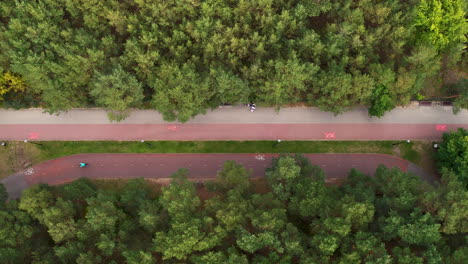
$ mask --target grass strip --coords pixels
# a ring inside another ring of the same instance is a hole
[[[40,151],[40,159],[43,161],[64,156],[82,153],[375,153],[392,154],[392,144],[395,141],[283,141],[279,143],[275,141],[145,141],[144,143],[131,141],[46,141],[37,146]]]

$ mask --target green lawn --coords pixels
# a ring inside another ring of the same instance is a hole
[[[409,144],[402,144],[400,145],[401,155],[402,153],[401,157],[406,160],[412,161],[414,163],[418,164],[421,158],[421,154],[414,145],[419,143],[411,143]]]
[[[52,141],[48,142],[41,142],[42,146],[37,146],[41,153],[41,160],[47,160],[63,156],[81,153],[334,153],[379,153],[392,154],[392,141],[283,141],[279,143],[275,141],[148,141],[143,143],[139,142],[119,141],[120,142],[110,141]]]
[[[24,148],[22,159],[30,160],[30,163],[35,164],[48,160],[64,156],[83,153],[377,153],[388,154],[398,156],[418,164],[420,160],[422,149],[414,147],[417,142],[413,142],[409,144],[403,143],[398,145],[400,150],[396,153],[392,144],[401,141],[283,141],[279,143],[275,141],[147,141],[143,143],[136,141],[43,141],[38,145],[20,142],[10,142],[9,147]],[[12,170],[7,168],[1,168],[7,166],[7,162],[0,162],[0,178],[4,177],[12,173]],[[5,160],[15,152],[2,150],[0,154],[0,160]]]

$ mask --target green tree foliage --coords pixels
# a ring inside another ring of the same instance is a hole
[[[313,64],[299,61],[296,56],[293,56],[286,61],[279,60],[275,61],[270,61],[267,63],[267,67],[272,69],[268,72],[272,75],[267,77],[265,83],[260,88],[260,93],[258,97],[260,100],[274,103],[277,109],[282,105],[296,101],[300,98],[302,94],[306,93],[307,89],[313,81],[316,73],[318,72],[319,68]]]
[[[1,75],[0,76],[0,101],[4,100],[3,99],[3,96],[8,93],[20,93],[25,91],[27,87],[25,82],[19,76],[14,74],[10,72],[6,72]]]
[[[43,210],[49,207],[53,204],[53,195],[50,191],[48,187],[43,185],[37,185],[24,191],[21,197],[18,207],[22,210],[26,211],[31,217],[38,220],[42,222],[43,220],[44,212]]]
[[[414,25],[421,41],[428,43],[435,46],[439,49],[442,49],[451,44],[466,43],[466,35],[468,32],[468,24],[465,18],[465,2],[461,0],[421,0],[417,8],[417,14]]]
[[[210,69],[210,81],[213,82],[209,85],[215,90],[215,94],[212,100],[214,104],[219,104],[244,102],[248,101],[248,97],[250,93],[248,83],[229,71],[227,71],[221,68],[214,69]]]
[[[0,106],[5,108],[9,108],[20,109],[18,108],[37,106],[38,99],[36,97],[39,95],[33,91],[29,87],[26,83],[24,79],[18,74],[7,71],[0,75]]]
[[[30,216],[25,212],[12,208],[8,210],[3,209],[0,213],[0,261],[3,263],[15,263],[24,262],[30,254],[28,251],[32,251],[30,240],[36,231],[36,229]]]
[[[124,255],[126,259],[126,263],[133,264],[150,264],[155,263],[155,260],[152,254],[148,252],[140,251],[126,251],[122,253]]]
[[[418,264],[423,264],[424,262],[422,258],[417,256],[412,252],[411,252],[410,248],[407,247],[403,248],[397,247],[392,250],[396,263],[401,264],[409,264],[413,263]]]
[[[425,80],[440,73],[441,58],[445,56],[459,57],[467,29],[461,0],[426,0],[422,1],[382,0],[320,0],[219,1],[215,0],[173,2],[164,0],[148,1],[45,0],[41,1],[1,1],[0,7],[0,69],[2,73],[15,72],[27,86],[27,95],[19,98],[24,101],[31,97],[41,102],[41,106],[53,113],[74,107],[101,106],[109,109],[111,119],[119,120],[125,117],[126,110],[132,107],[151,107],[161,112],[166,120],[186,121],[209,108],[224,103],[246,102],[249,97],[279,107],[299,101],[308,101],[324,110],[339,113],[356,104],[367,105],[372,99],[373,90],[380,85],[387,87],[395,105],[404,104],[421,89]],[[449,44],[450,49],[439,49]]]
[[[187,178],[188,170],[180,169],[176,174],[172,175],[173,179],[174,179],[168,187],[164,189],[160,199],[160,201],[165,210],[167,210],[168,215],[176,220],[181,219],[181,220],[190,218],[197,210],[197,208],[201,203],[200,199],[196,195],[196,190],[194,184],[188,181]]]
[[[66,201],[59,197],[56,204],[43,210],[44,213],[43,218],[44,225],[47,227],[51,238],[53,239],[55,243],[59,243],[63,241],[68,240],[75,238],[77,229],[76,224],[74,220],[75,213],[75,209],[71,201]]]
[[[453,110],[454,114],[456,114],[462,110],[460,109],[468,109],[468,89],[465,88],[468,86],[468,80],[467,78],[463,78],[460,80],[455,84],[450,86],[448,90],[449,90],[457,95],[458,95],[453,104]]]
[[[460,128],[456,131],[448,133],[444,133],[443,140],[437,153],[437,157],[439,169],[446,168],[455,171],[457,175],[459,175],[461,181],[467,186],[468,184],[468,131],[462,128]]]
[[[120,205],[126,209],[126,212],[132,215],[136,215],[138,211],[142,204],[149,200],[149,190],[145,181],[142,177],[137,179],[132,179],[127,182],[120,194]]]
[[[385,219],[382,228],[384,232],[384,240],[390,240],[399,237],[403,241],[409,244],[423,245],[435,243],[441,239],[439,231],[440,227],[440,224],[435,224],[433,219],[430,214],[421,215],[421,213],[416,211],[410,214],[410,216],[406,219],[393,211]]]
[[[440,188],[439,192],[435,193],[436,200],[428,204],[427,209],[434,213],[442,223],[441,231],[446,234],[456,234],[468,232],[468,194],[466,191],[466,186],[454,172],[444,168],[442,171],[442,180],[443,184]],[[432,198],[431,194],[428,198]]]
[[[170,259],[185,260],[190,254],[210,249],[217,245],[219,239],[216,230],[212,230],[212,235],[207,237],[207,231],[209,231],[214,219],[210,217],[198,214],[198,208],[202,201],[197,197],[194,184],[190,182],[186,179],[187,170],[181,170],[173,176],[174,180],[168,187],[164,189],[161,198],[161,204],[166,211],[169,217],[169,229],[164,232],[156,232],[154,240],[155,251],[162,253],[164,259]]]
[[[454,113],[458,113],[461,109],[468,109],[468,89],[464,89],[464,90],[454,102],[453,107],[453,109]]]
[[[18,201],[12,200],[7,202],[3,208],[0,208],[0,263],[29,263],[35,261],[39,261],[43,260],[45,263],[49,263],[53,262],[53,254],[50,254],[51,248],[51,241],[43,226],[39,225],[29,213],[18,208]]]
[[[186,121],[197,114],[201,113],[207,106],[207,102],[213,94],[209,81],[207,77],[198,73],[193,64],[184,64],[181,68],[174,64],[165,64],[160,67],[159,73],[151,86],[155,91],[153,99],[153,104],[163,115],[166,120],[174,120],[177,118],[182,121]]]
[[[371,101],[371,105],[368,110],[369,115],[371,116],[382,117],[386,111],[392,110],[394,107],[392,97],[387,87],[382,85],[377,85],[374,89],[372,94]]]
[[[377,234],[371,234],[373,233],[359,231],[354,236],[352,245],[355,245],[356,250],[359,255],[358,259],[361,258],[365,261],[371,263],[391,263],[391,257],[385,249],[385,245],[382,241]]]
[[[0,211],[0,263],[214,263],[243,264],[248,263],[466,263],[466,234],[468,230],[468,192],[455,171],[444,168],[441,183],[434,186],[422,182],[419,178],[395,168],[379,167],[372,178],[352,169],[342,186],[327,185],[322,170],[302,155],[282,155],[274,160],[266,171],[268,192],[256,193],[254,184],[249,181],[250,172],[233,161],[226,162],[214,181],[203,185],[187,180],[188,171],[183,169],[173,174],[171,183],[154,192],[144,179],[129,180],[123,187],[100,189],[87,179],[60,186],[39,185],[26,190],[19,201],[6,201]]]
[[[219,171],[217,175],[217,179],[216,183],[218,188],[221,192],[226,192],[230,190],[236,190],[240,192],[240,193],[244,193],[249,190],[250,184],[249,179],[251,172],[247,170],[241,165],[237,164],[233,161],[225,161],[223,168]]]
[[[120,121],[126,118],[131,107],[134,107],[140,105],[143,98],[143,91],[142,86],[132,74],[124,71],[119,64],[117,67],[113,68],[111,74],[106,74],[96,73],[93,83],[93,87],[89,94],[95,98],[97,104],[110,110],[108,114],[110,120]]]
[[[88,178],[81,178],[59,188],[60,196],[67,200],[70,200],[76,203],[85,203],[86,199],[96,195],[96,189]]]
[[[8,194],[6,189],[4,185],[5,184],[0,183],[0,210],[2,207],[3,209],[8,198]]]
[[[281,200],[288,200],[293,194],[293,186],[289,185],[293,183],[295,179],[300,177],[300,172],[301,168],[296,165],[294,158],[288,156],[275,161],[274,159],[273,164],[276,164],[272,167],[279,169],[269,171],[267,174],[267,178],[269,182],[273,189],[273,193]]]
[[[277,199],[285,201],[290,201],[295,210],[299,210],[300,204],[305,205],[310,205],[307,200],[303,200],[309,195],[308,191],[313,188],[315,192],[310,194],[317,197],[323,194],[324,188],[324,173],[316,166],[312,166],[308,160],[308,159],[300,155],[296,155],[295,157],[287,156],[283,156],[278,159],[273,159],[272,167],[266,170],[266,175],[267,179]],[[314,203],[320,202],[319,200],[315,199]],[[308,213],[312,213],[313,212],[307,209]],[[320,205],[317,204],[317,210]]]
[[[207,183],[206,185],[207,189],[219,194],[205,202],[206,209],[214,218],[216,225],[215,229],[221,236],[225,236],[229,233],[235,232],[247,223],[247,215],[253,208],[253,206],[249,199],[245,199],[251,194],[249,177],[251,173],[240,165],[232,161],[227,161],[224,165],[223,169],[219,171],[217,176],[216,181]]]
[[[146,232],[154,233],[155,231],[160,229],[163,225],[165,218],[165,216],[162,211],[162,207],[158,200],[145,200],[140,204],[139,202],[138,215],[137,221]]]

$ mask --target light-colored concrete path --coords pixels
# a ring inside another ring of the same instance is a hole
[[[278,113],[272,108],[264,108],[260,107],[253,113],[249,112],[247,106],[233,106],[209,110],[205,114],[201,114],[190,120],[186,124],[311,124],[347,124],[351,123],[364,124],[468,124],[468,110],[463,110],[455,116],[452,112],[452,107],[446,106],[430,107],[426,106],[398,108],[386,113],[381,119],[368,117],[367,108],[357,108],[336,116],[332,113],[320,111],[318,108],[308,107],[282,108]],[[42,109],[8,110],[0,109],[0,124],[112,124],[108,119],[105,110],[99,109],[76,109],[56,115],[44,114]],[[133,110],[129,117],[118,124],[178,124],[178,122],[165,122],[157,111],[149,110]]]
[[[381,119],[368,117],[366,108],[359,108],[337,116],[327,112],[323,112],[315,108],[284,108],[278,114],[271,108],[260,108],[251,114],[246,106],[236,106],[209,111],[206,115],[199,115],[185,124],[164,122],[160,114],[154,111],[144,110],[133,111],[129,118],[118,124],[109,123],[105,111],[97,109],[91,110],[82,110],[78,109],[57,115],[43,114],[41,109],[33,109],[16,111],[8,110],[0,110],[0,140],[28,140],[32,141],[49,140],[275,140],[279,139],[286,140],[403,140],[407,139],[420,140],[439,140],[444,132],[454,130],[460,127],[468,128],[468,110],[453,116],[451,107],[426,107],[398,108],[388,113]]]
[[[24,189],[34,184],[43,183],[54,185],[74,181],[81,177],[86,177],[94,179],[105,178],[134,178],[141,177],[149,179],[166,181],[175,172],[181,168],[188,168],[190,179],[195,180],[213,179],[226,160],[233,160],[241,164],[252,172],[251,177],[257,178],[265,176],[265,169],[271,166],[271,160],[278,154],[234,154],[221,154],[80,154],[58,158],[36,165],[29,169],[15,174],[1,181],[5,186],[11,199],[18,198]],[[314,164],[322,168],[325,173],[327,182],[332,183],[338,183],[345,179],[352,167],[368,175],[373,175],[378,165],[382,164],[388,167],[397,167],[404,171],[411,171],[410,162],[397,157],[381,154],[302,154]],[[86,162],[90,166],[83,168],[79,168],[79,162]],[[418,171],[415,171],[415,175],[421,176]]]

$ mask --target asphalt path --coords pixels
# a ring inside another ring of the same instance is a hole
[[[226,160],[233,160],[241,164],[251,171],[251,177],[257,178],[265,176],[265,169],[270,166],[272,157],[279,156],[275,154],[79,154],[55,159],[37,165],[2,180],[11,198],[18,198],[22,190],[34,184],[45,183],[52,185],[67,183],[83,177],[95,179],[128,178],[136,178],[141,177],[166,182],[174,172],[181,168],[187,168],[189,172],[189,177],[194,180],[214,179]],[[336,183],[346,178],[350,169],[354,168],[368,175],[373,175],[378,165],[382,164],[388,167],[397,167],[406,172],[410,167],[411,163],[398,157],[382,154],[303,154],[310,159],[312,164],[320,166],[325,172],[327,182]],[[79,168],[79,162],[89,163],[88,167]]]

